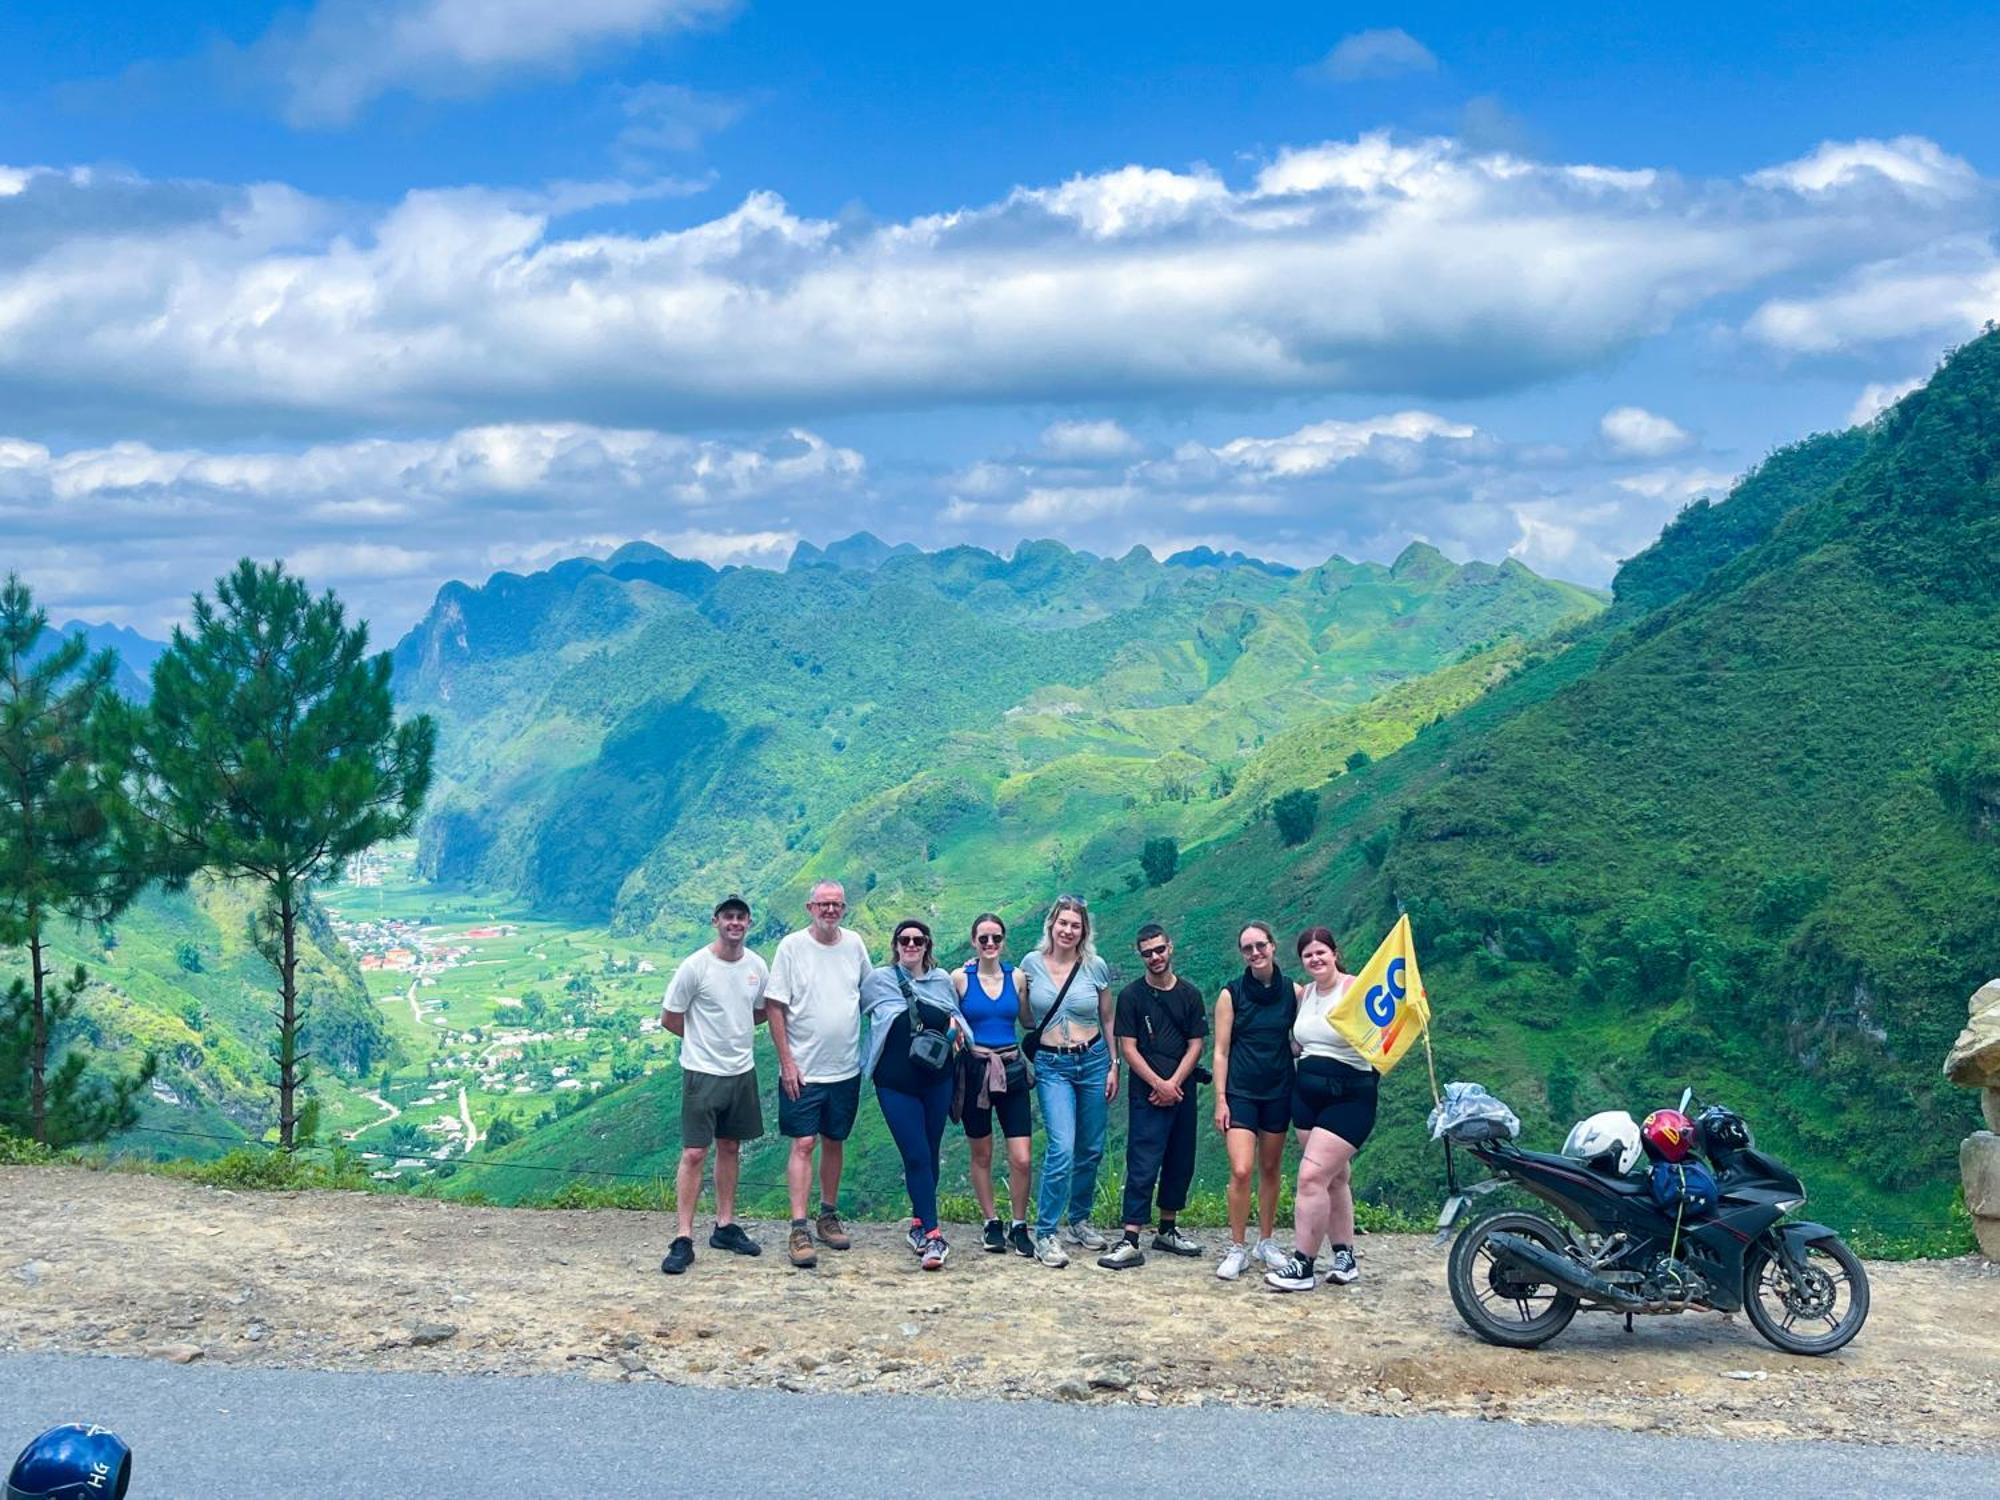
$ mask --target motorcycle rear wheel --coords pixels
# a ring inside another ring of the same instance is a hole
[[[1483,1217],[1460,1232],[1453,1245],[1448,1262],[1448,1287],[1460,1316],[1478,1337],[1489,1343],[1512,1348],[1535,1348],[1553,1338],[1569,1324],[1580,1306],[1577,1298],[1547,1282],[1533,1281],[1496,1257],[1487,1240],[1495,1232],[1520,1235],[1558,1254],[1566,1254],[1570,1237],[1556,1224],[1543,1216],[1519,1211],[1504,1211]]]
[[[1756,1244],[1746,1257],[1744,1308],[1753,1326],[1768,1342],[1789,1353],[1811,1356],[1829,1354],[1845,1346],[1859,1333],[1870,1307],[1869,1283],[1864,1266],[1838,1237],[1830,1237],[1805,1246],[1802,1252],[1807,1275],[1803,1282],[1795,1279],[1769,1243]],[[1797,1324],[1826,1329],[1812,1337],[1800,1333]]]

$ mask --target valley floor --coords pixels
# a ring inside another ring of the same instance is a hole
[[[1155,1256],[1139,1271],[1102,1272],[1084,1255],[1062,1272],[981,1251],[963,1229],[944,1273],[922,1274],[889,1226],[861,1226],[855,1249],[800,1272],[784,1263],[781,1226],[754,1225],[766,1252],[752,1261],[701,1248],[691,1273],[671,1281],[656,1269],[672,1225],[653,1213],[498,1210],[371,1194],[242,1194],[161,1178],[65,1168],[0,1168],[1,1349],[127,1355],[248,1366],[525,1375],[563,1370],[611,1380],[809,1392],[901,1392],[1118,1404],[1316,1407],[1375,1414],[1429,1413],[1708,1436],[1826,1439],[2000,1452],[2000,1269],[1975,1260],[1872,1265],[1874,1314],[1857,1344],[1830,1360],[1791,1359],[1763,1344],[1742,1320],[1706,1315],[1644,1321],[1628,1336],[1617,1320],[1583,1316],[1547,1350],[1525,1354],[1486,1347],[1464,1331],[1445,1292],[1443,1255],[1424,1236],[1367,1236],[1356,1286],[1286,1296],[1213,1278],[1214,1260]]]

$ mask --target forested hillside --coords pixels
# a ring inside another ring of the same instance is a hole
[[[268,1081],[275,969],[252,942],[253,899],[247,889],[202,878],[184,893],[150,889],[112,924],[80,927],[64,922],[50,928],[52,966],[62,976],[81,963],[92,981],[79,1009],[86,1027],[66,1044],[130,1059],[150,1049],[160,1060],[156,1084],[142,1109],[140,1129],[123,1137],[122,1146],[177,1155],[210,1155],[220,1142],[153,1135],[152,1125],[225,1137],[262,1135],[275,1107]],[[352,955],[336,941],[323,915],[315,909],[307,915],[301,950],[301,986],[309,1002],[307,1044],[319,1062],[317,1091],[346,1096],[346,1078],[370,1077],[394,1056],[394,1047]],[[11,951],[0,957],[0,986],[26,969],[20,955]]]
[[[1551,1135],[1592,1107],[1650,1108],[1687,1082],[1744,1108],[1780,1149],[1797,1154],[1824,1203],[1861,1220],[1940,1219],[1953,1190],[1957,1142],[1975,1122],[1971,1095],[1944,1085],[1937,1070],[1972,990],[2000,964],[2000,334],[1958,352],[1932,381],[1866,430],[1815,438],[1777,453],[1721,503],[1689,512],[1618,576],[1615,611],[1548,644],[1508,683],[1388,757],[1320,790],[1316,832],[1299,850],[1282,850],[1273,829],[1253,825],[1195,851],[1166,891],[1116,898],[1107,915],[1121,929],[1156,908],[1178,917],[1218,967],[1239,916],[1262,911],[1287,928],[1325,918],[1364,953],[1402,908],[1412,913],[1433,995],[1440,1062],[1449,1074],[1484,1080]],[[1395,1074],[1385,1098],[1397,1116],[1364,1176],[1369,1191],[1415,1197],[1436,1171],[1416,1126],[1428,1097],[1418,1067]]]

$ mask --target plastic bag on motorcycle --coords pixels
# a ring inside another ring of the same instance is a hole
[[[1655,1163],[1650,1174],[1650,1192],[1655,1205],[1667,1213],[1675,1213],[1688,1218],[1705,1216],[1713,1212],[1719,1201],[1719,1189],[1716,1179],[1708,1169],[1695,1161],[1663,1162]]]
[[[1476,1082],[1450,1082],[1445,1087],[1442,1100],[1429,1114],[1430,1137],[1434,1140],[1444,1137],[1460,1145],[1518,1137],[1521,1124],[1513,1111]]]

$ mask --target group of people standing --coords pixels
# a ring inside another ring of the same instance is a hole
[[[1176,972],[1172,937],[1156,922],[1141,927],[1134,942],[1144,973],[1114,994],[1084,900],[1064,895],[1049,908],[1039,941],[1017,964],[1006,961],[1007,923],[988,911],[971,924],[972,961],[941,969],[930,925],[912,917],[895,924],[887,963],[873,965],[862,938],[843,926],[845,890],[830,880],[814,887],[806,902],[809,924],[781,939],[769,966],[747,947],[751,908],[732,894],[711,913],[716,937],[678,967],[663,999],[662,1026],[681,1039],[683,1149],[676,1171],[677,1231],[661,1270],[680,1275],[694,1263],[694,1210],[711,1150],[718,1212],[710,1247],[753,1256],[763,1248],[734,1219],[743,1143],[764,1130],[753,1056],[754,1027],[767,1021],[779,1062],[778,1128],[788,1139],[789,1261],[802,1269],[853,1244],[838,1207],[846,1150],[866,1076],[900,1155],[911,1208],[908,1246],[925,1270],[942,1270],[951,1253],[937,1209],[943,1134],[954,1119],[965,1130],[984,1249],[1062,1268],[1078,1247],[1112,1270],[1143,1266],[1145,1230],[1153,1250],[1190,1257],[1203,1251],[1177,1224],[1195,1173],[1202,1085],[1214,1085],[1213,1121],[1229,1152],[1229,1237],[1215,1274],[1233,1282],[1255,1261],[1275,1290],[1308,1290],[1317,1283],[1319,1250],[1328,1245],[1327,1282],[1356,1280],[1350,1165],[1375,1123],[1377,1073],[1324,1018],[1350,982],[1332,932],[1308,927],[1294,946],[1307,978],[1296,982],[1281,971],[1277,937],[1265,922],[1248,922],[1238,937],[1244,970],[1217,994],[1211,1072],[1203,1063],[1211,1028],[1203,992]],[[1090,1222],[1112,1107],[1122,1090],[1128,1102],[1127,1159],[1116,1239]],[[1291,1249],[1274,1238],[1286,1136],[1295,1129],[1301,1142]],[[1039,1102],[1045,1139],[1040,1184],[1029,1221],[1034,1103]],[[1005,1144],[1008,1215],[999,1213],[993,1146],[996,1125]],[[1247,1238],[1253,1191],[1261,1234]],[[816,1175],[819,1210],[807,1215]]]

